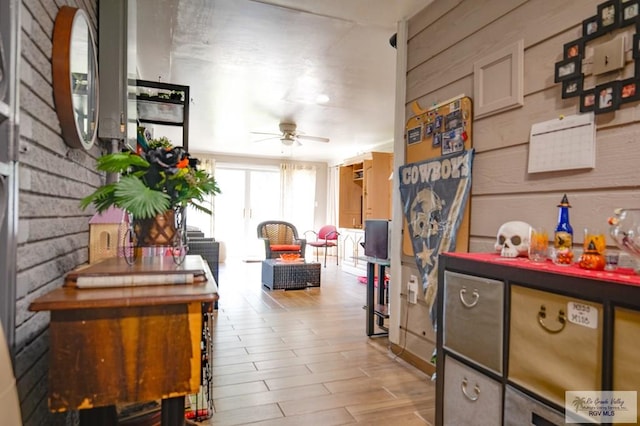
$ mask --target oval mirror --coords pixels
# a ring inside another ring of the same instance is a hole
[[[52,63],[54,98],[57,112],[61,125],[63,137],[68,146],[75,148],[91,149],[97,136],[98,104],[98,87],[97,60],[94,39],[87,15],[83,10],[67,6],[62,6],[57,15],[53,32]]]

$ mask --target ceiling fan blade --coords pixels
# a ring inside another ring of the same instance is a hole
[[[271,136],[269,137],[256,140],[253,141],[253,143],[256,143],[270,140],[279,139],[280,137],[280,135],[274,135],[276,136]]]
[[[307,140],[311,141],[327,143],[331,140],[329,138],[313,136],[298,134],[297,137],[299,139]]]
[[[250,134],[263,135],[277,136],[281,136],[281,134],[280,133],[266,132],[250,132]]]

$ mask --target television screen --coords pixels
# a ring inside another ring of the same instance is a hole
[[[364,252],[365,256],[381,259],[389,259],[390,257],[389,249],[390,241],[390,221],[382,219],[376,219],[372,220],[366,220],[364,231],[365,236],[364,243]]]

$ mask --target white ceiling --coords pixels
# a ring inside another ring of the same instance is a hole
[[[390,147],[393,137],[396,50],[390,46],[389,39],[396,31],[398,21],[411,16],[428,5],[431,0],[137,0],[137,62],[139,78],[191,86],[189,151],[260,157],[289,157],[296,160],[335,162],[383,146]],[[304,140],[300,146],[284,147],[278,138],[260,142],[254,142],[265,137],[250,132],[278,133],[279,122],[292,122],[306,135],[331,138],[329,144]],[[319,95],[328,95],[329,101],[323,104],[316,101]]]

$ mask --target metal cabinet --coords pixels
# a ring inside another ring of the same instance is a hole
[[[503,302],[504,284],[500,281],[465,275],[447,271],[445,275],[444,286],[444,300],[443,345],[450,350],[457,353],[498,373],[502,373]]]
[[[474,424],[519,425],[525,424],[548,425],[564,425],[566,412],[575,420],[572,401],[565,401],[567,391],[638,391],[640,387],[640,371],[637,360],[637,342],[640,338],[640,276],[632,271],[598,272],[582,270],[576,265],[565,267],[535,264],[524,258],[505,260],[494,253],[445,253],[440,256],[438,282],[440,287],[437,300],[436,425],[464,424],[464,419],[474,419]],[[496,420],[495,409],[500,413]]]
[[[640,408],[640,369],[638,365],[638,350],[636,342],[640,341],[640,311],[628,309],[623,307],[616,307],[614,315],[613,350],[613,377],[612,384],[614,389],[638,392],[637,397],[636,406]],[[637,421],[640,425],[640,414],[638,414]]]
[[[469,424],[470,419],[473,419],[473,424],[482,425],[499,425],[502,414],[502,390],[500,382],[480,373],[476,370],[450,357],[445,356],[444,398],[443,423],[447,425],[460,425]]]

